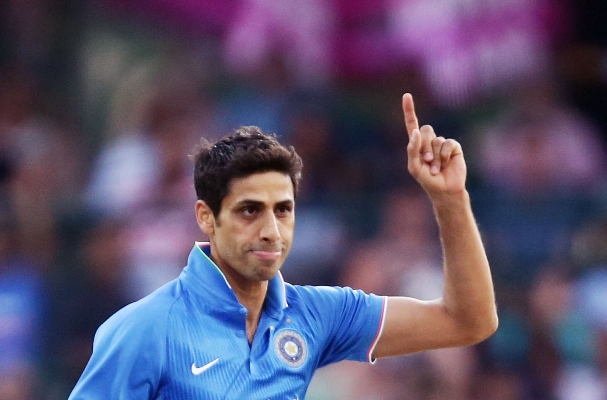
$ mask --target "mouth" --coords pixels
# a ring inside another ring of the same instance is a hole
[[[268,260],[272,261],[277,260],[281,257],[282,253],[282,251],[278,251],[256,250],[252,250],[251,252],[258,258],[264,260]]]

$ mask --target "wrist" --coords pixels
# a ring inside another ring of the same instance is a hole
[[[466,189],[458,192],[443,193],[435,194],[429,196],[432,204],[436,212],[449,211],[454,211],[464,209],[470,207],[470,195]]]

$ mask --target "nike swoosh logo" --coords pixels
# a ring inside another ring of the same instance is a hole
[[[199,375],[201,374],[210,368],[214,365],[219,361],[219,358],[216,359],[200,367],[196,367],[196,363],[193,363],[191,367],[191,372],[195,375]]]

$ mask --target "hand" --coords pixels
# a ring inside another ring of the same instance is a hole
[[[408,162],[408,169],[410,173],[431,197],[447,194],[455,194],[465,191],[466,167],[461,146],[456,140],[437,136],[430,125],[424,125],[420,129],[414,107],[412,95],[408,93],[402,97],[402,106],[404,114],[404,119],[409,138],[409,142],[407,146]]]

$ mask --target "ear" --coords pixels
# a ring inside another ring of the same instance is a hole
[[[215,219],[213,213],[210,208],[205,202],[201,200],[197,200],[195,207],[196,219],[199,227],[205,234],[210,235],[214,232],[215,223]]]

